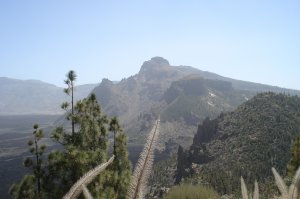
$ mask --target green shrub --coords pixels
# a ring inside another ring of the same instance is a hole
[[[199,185],[183,184],[182,185],[171,188],[171,190],[166,194],[165,199],[218,199],[221,197],[211,188]]]

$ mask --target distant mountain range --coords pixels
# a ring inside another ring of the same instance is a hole
[[[161,137],[160,141],[162,145],[169,139],[176,139],[179,143],[183,141],[182,136],[188,136],[190,141],[196,129],[196,125],[207,117],[215,118],[222,112],[234,110],[236,107],[249,99],[259,92],[264,92],[268,91],[288,93],[292,95],[300,95],[300,91],[238,80],[228,78],[212,73],[200,70],[187,66],[171,66],[167,60],[161,57],[155,57],[150,60],[144,62],[138,74],[134,75],[119,82],[113,82],[107,79],[103,79],[101,83],[93,90],[105,112],[112,116],[115,115],[119,117],[124,125],[126,130],[131,135],[128,140],[134,143],[144,140],[138,136],[146,132],[151,125],[151,122],[159,115],[161,115]]]
[[[60,107],[62,102],[68,100],[68,96],[63,92],[63,88],[37,80],[20,80],[3,77],[0,77],[0,115],[8,115],[31,114],[62,114],[63,112]],[[90,92],[97,84],[89,84],[87,85],[81,85],[76,87],[76,92],[75,99],[81,99],[87,96]]]
[[[129,141],[135,143],[143,143],[145,134],[152,125],[152,123],[157,116],[161,114],[161,136],[160,143],[162,147],[166,141],[171,138],[180,143],[187,141],[181,136],[188,137],[190,145],[197,125],[207,117],[215,118],[222,112],[232,111],[239,105],[251,98],[258,93],[267,91],[287,93],[293,95],[300,95],[300,91],[238,80],[225,77],[210,72],[204,71],[188,66],[171,66],[167,60],[161,57],[153,57],[152,59],[143,63],[138,73],[128,78],[125,78],[118,82],[114,82],[104,78],[99,85],[94,84],[90,85],[77,86],[75,95],[77,100],[86,97],[90,92],[94,92],[104,111],[111,116],[118,116],[129,135]],[[68,98],[59,87],[39,81],[31,80],[26,81],[6,78],[0,78],[0,115],[15,114],[54,114],[63,113],[60,108],[60,104]]]

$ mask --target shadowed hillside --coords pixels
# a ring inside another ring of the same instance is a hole
[[[282,173],[286,172],[286,166],[290,158],[290,150],[291,142],[300,132],[300,98],[295,96],[289,96],[281,94],[269,93],[262,93],[238,107],[235,111],[220,115],[218,118],[212,120],[206,119],[198,128],[197,132],[194,137],[193,142],[189,150],[179,154],[178,159],[178,165],[177,178],[178,182],[182,177],[191,177],[194,182],[206,182],[210,184],[217,190],[222,193],[230,193],[236,191],[239,186],[240,180],[240,176],[244,176],[249,182],[253,182],[256,178],[259,182],[264,182],[267,178],[272,176],[270,167],[274,167]]]

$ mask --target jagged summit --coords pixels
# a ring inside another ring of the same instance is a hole
[[[170,65],[169,62],[169,61],[162,57],[157,56],[152,58],[151,58],[150,62],[155,62],[153,63],[164,65]]]
[[[103,78],[101,82],[102,85],[113,85],[113,81],[112,81],[107,78]]]

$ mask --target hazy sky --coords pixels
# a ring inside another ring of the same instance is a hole
[[[225,0],[197,0],[193,1],[171,0],[106,1],[62,0],[18,0],[2,0],[0,4],[0,76],[23,79],[37,79],[61,86],[68,70],[73,69],[78,73],[78,84],[91,83],[99,83],[103,77],[113,80],[118,80],[137,73],[142,63],[154,56],[161,56],[169,60],[172,65],[187,65],[233,78],[297,89],[300,89],[300,0],[241,0],[235,1]]]

